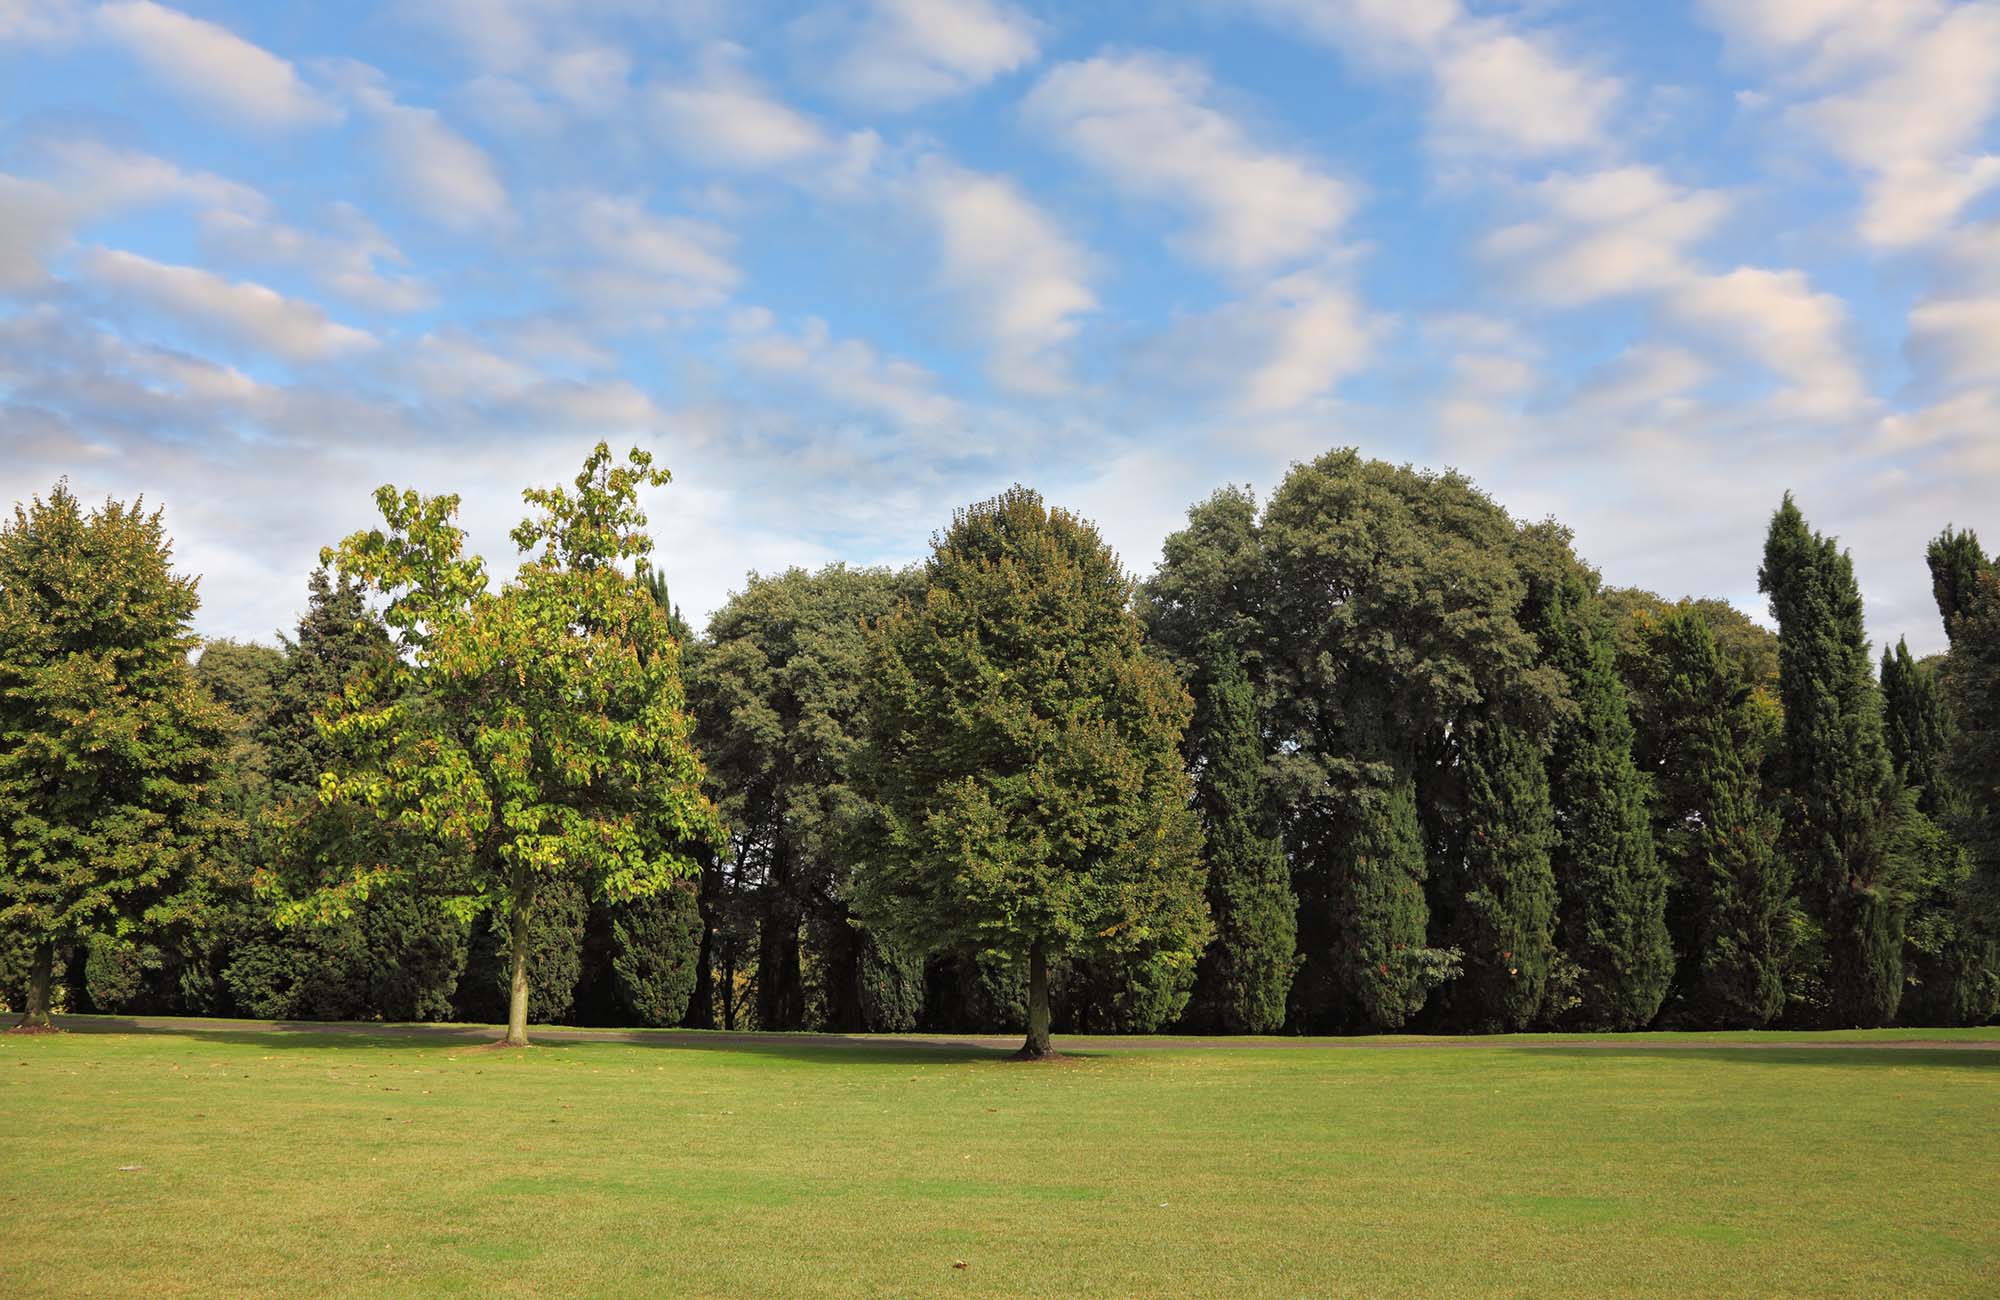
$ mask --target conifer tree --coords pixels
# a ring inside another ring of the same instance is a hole
[[[1485,700],[1504,700],[1522,716],[1542,716],[1563,694],[1559,677],[1538,667],[1539,645],[1517,618],[1527,591],[1512,553],[1517,525],[1487,497],[1456,474],[1428,475],[1364,459],[1345,449],[1293,468],[1272,498],[1259,529],[1266,570],[1258,624],[1274,775],[1299,905],[1300,965],[1291,996],[1293,1025],[1311,1032],[1395,1029],[1418,1012],[1453,958],[1428,944],[1425,837],[1438,828],[1425,825],[1415,793],[1420,764],[1443,744],[1456,719]]]
[[[1171,669],[1143,650],[1131,583],[1093,526],[1020,487],[957,513],[951,528],[935,540],[924,595],[881,622],[868,698],[869,760],[861,766],[882,824],[856,868],[850,898],[861,922],[907,950],[982,955],[1028,969],[1026,1058],[1050,1053],[1050,964],[1062,959],[1171,961],[1189,973],[1210,936],[1200,865],[1200,831],[1180,750],[1192,706]]]
[[[1648,668],[1660,742],[1656,773],[1659,853],[1670,871],[1669,917],[1679,961],[1671,1014],[1679,1022],[1706,1027],[1757,1028],[1769,1023],[1784,1008],[1784,969],[1789,954],[1789,871],[1775,850],[1778,818],[1763,806],[1756,767],[1755,720],[1747,705],[1751,692],[1718,647],[1705,621],[1693,609],[1672,611],[1649,635]]]
[[[203,914],[201,871],[222,824],[210,785],[226,736],[227,720],[195,682],[187,658],[196,641],[189,628],[198,603],[195,578],[175,574],[161,513],[111,500],[87,513],[65,483],[15,509],[12,522],[0,524],[0,760],[0,929],[26,945],[31,956],[23,1027],[47,1027],[55,951],[101,935],[120,940]]]
[[[1951,819],[1952,830],[1971,859],[1973,871],[1967,886],[1968,909],[1987,935],[2000,934],[2000,565],[1987,563],[1973,571],[1970,580],[1958,589],[1954,605],[1940,598],[1952,636],[1942,681],[1953,730],[1943,774],[1955,797],[1963,801],[1960,813]],[[1961,532],[1959,547],[1978,555],[1976,540]]]
[[[1275,830],[1264,773],[1265,758],[1252,687],[1239,656],[1223,637],[1215,636],[1206,644],[1205,667],[1192,685],[1197,703],[1189,740],[1201,746],[1194,756],[1196,799],[1205,830],[1208,903],[1217,934],[1199,964],[1188,1019],[1190,1025],[1215,1033],[1272,1033],[1282,1026],[1295,961],[1296,907],[1282,845]]]
[[[1954,1025],[1977,1023],[1991,1014],[2000,995],[2000,948],[1992,936],[1979,934],[1967,907],[1972,861],[1949,829],[1963,819],[1967,805],[1943,771],[1952,737],[1950,718],[1933,662],[1915,660],[1901,640],[1893,652],[1884,651],[1880,678],[1885,704],[1885,735],[1894,765],[1913,802],[1904,836],[1913,871],[1912,893],[1905,931],[1905,986],[1898,1016],[1900,1023]]]
[[[1977,598],[1982,578],[1991,568],[1975,533],[1971,529],[1961,530],[1948,526],[1929,545],[1926,559],[1932,579],[1933,592],[1948,638],[1955,641],[1956,623],[1961,616],[1969,611]]]
[[[1558,894],[1557,948],[1576,969],[1575,1006],[1559,1014],[1561,1022],[1572,1029],[1640,1029],[1654,1019],[1673,977],[1674,957],[1666,922],[1666,878],[1654,846],[1647,785],[1634,757],[1635,732],[1613,640],[1582,568],[1571,562],[1534,594],[1535,624],[1550,660],[1567,678],[1575,711],[1556,721],[1549,763],[1550,798],[1558,832],[1551,860]]]
[[[1440,1018],[1456,1027],[1478,1033],[1521,1030],[1540,1011],[1554,953],[1557,894],[1550,858],[1556,838],[1543,754],[1522,727],[1490,715],[1472,724],[1459,751],[1464,792],[1463,824],[1452,839],[1458,850],[1441,868],[1433,891],[1434,929],[1463,956],[1463,975],[1440,992]]]
[[[1803,898],[1825,931],[1829,1014],[1839,1025],[1884,1025],[1894,1016],[1900,996],[1907,863],[1897,850],[1896,833],[1901,791],[1884,741],[1880,692],[1870,673],[1862,603],[1849,556],[1830,538],[1812,532],[1788,493],[1772,520],[1759,579],[1780,629],[1780,691],[1785,723],[1776,772],[1784,801],[1784,848]]]

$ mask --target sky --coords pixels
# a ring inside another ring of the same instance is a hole
[[[474,547],[508,573],[522,487],[568,480],[596,440],[648,447],[675,477],[645,503],[677,599],[698,625],[756,570],[916,561],[953,510],[1020,482],[1091,518],[1141,577],[1190,505],[1231,482],[1268,494],[1292,464],[1333,448],[1468,474],[1518,519],[1560,518],[1608,583],[1726,598],[1762,618],[1755,577],[1767,520],[1784,492],[1853,552],[1876,641],[1942,648],[1922,550],[1947,522],[2000,538],[2000,0],[1154,0],[805,0],[345,0],[341,3],[0,0],[0,505],[44,493],[63,475],[85,500],[139,497],[164,509],[180,568],[202,574],[201,633],[267,640],[296,621],[319,549],[372,522],[377,484],[459,494]]]

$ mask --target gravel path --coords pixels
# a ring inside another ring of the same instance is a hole
[[[1932,1050],[2000,1052],[2000,1029],[1991,1039],[1884,1038],[1861,1040],[1818,1037],[1808,1033],[1735,1033],[1702,1038],[1662,1040],[1649,1035],[1420,1037],[1242,1037],[1057,1035],[1057,1050],[1090,1051],[1215,1049],[1346,1050],[1426,1050],[1447,1049],[1711,1051],[1716,1050]],[[949,1050],[1007,1055],[1019,1047],[1021,1035],[889,1035],[570,1028],[536,1028],[530,1038],[541,1043],[601,1042],[714,1050],[749,1047]],[[497,1026],[234,1020],[159,1016],[55,1016],[57,1025],[71,1032],[183,1034],[196,1037],[268,1033],[410,1039],[477,1045],[493,1041],[500,1034]]]

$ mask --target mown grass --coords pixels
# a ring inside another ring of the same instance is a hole
[[[586,1043],[500,1053],[416,1038],[271,1032],[231,1025],[187,1034],[86,1034],[0,1039],[0,1295],[75,1295],[1502,1295],[1967,1295],[2000,1293],[2000,1051],[1665,1047],[1634,1036],[1614,1046],[1319,1051],[1274,1049],[1107,1052],[1048,1065],[1017,1065],[980,1050]]]

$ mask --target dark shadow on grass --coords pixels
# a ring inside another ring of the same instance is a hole
[[[1849,1045],[1821,1044],[1788,1048],[1782,1047],[1710,1048],[1698,1047],[1519,1047],[1500,1050],[1539,1057],[1556,1057],[1597,1061],[1609,1057],[1638,1057],[1666,1062],[1693,1059],[1737,1065],[1772,1065],[1851,1068],[1859,1066],[1925,1069],[1944,1067],[1977,1070],[2000,1070],[2000,1050],[1978,1047],[1882,1047],[1860,1042]]]
[[[917,1041],[861,1036],[665,1030],[658,1031],[572,1030],[557,1027],[530,1032],[531,1051],[566,1053],[600,1047],[692,1050],[779,1058],[809,1063],[841,1062],[889,1066],[1009,1061],[1015,1048],[1010,1044],[946,1040]],[[272,1021],[252,1023],[164,1017],[58,1016],[60,1027],[75,1034],[129,1034],[179,1038],[270,1049],[390,1049],[489,1053],[505,1033],[501,1026],[373,1024],[357,1022]]]

